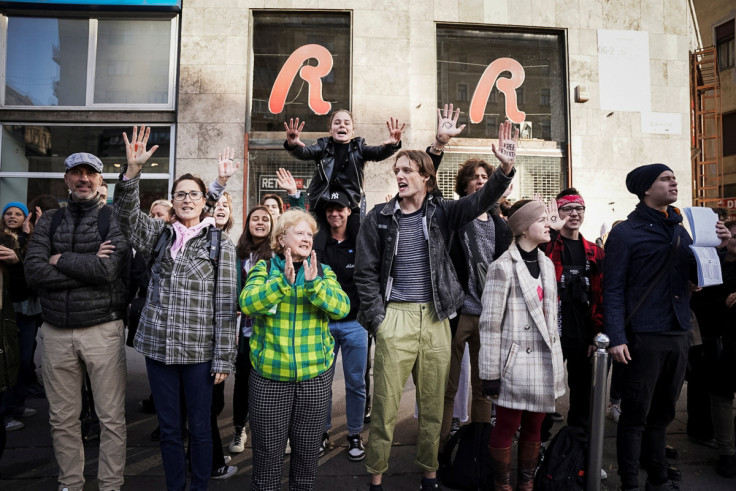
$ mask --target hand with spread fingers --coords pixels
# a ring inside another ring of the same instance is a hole
[[[240,167],[240,162],[234,162],[234,149],[229,147],[225,147],[222,152],[218,154],[218,176],[217,181],[221,186],[225,186],[230,177],[232,177],[237,172]]]
[[[386,124],[389,132],[389,139],[383,142],[384,145],[398,145],[401,140],[402,134],[404,129],[406,125],[405,123],[399,127],[399,119],[390,118],[390,122],[386,120]]]
[[[146,151],[151,128],[141,124],[140,129],[136,126],[134,126],[131,139],[128,139],[127,133],[123,132],[123,137],[126,149],[127,167],[125,175],[130,179],[136,176],[141,170],[143,166],[158,148],[158,145],[155,145]]]
[[[287,248],[284,252],[284,257],[285,261],[284,268],[284,275],[288,283],[292,285],[295,283],[296,276],[292,258],[291,253],[291,248]]]
[[[498,148],[492,143],[492,151],[501,164],[501,168],[504,174],[509,174],[514,166],[517,143],[519,136],[519,132],[518,128],[514,128],[512,122],[508,120],[499,125],[499,132],[498,136],[499,144]]]
[[[283,168],[279,168],[276,173],[277,179],[277,185],[282,189],[287,192],[288,195],[293,196],[298,192],[298,190],[296,182],[289,170]]]
[[[303,263],[304,273],[304,277],[305,281],[309,281],[313,280],[317,277],[318,273],[318,268],[317,263],[316,252],[312,249],[310,256],[310,260],[308,261],[305,259]]]
[[[550,228],[557,231],[561,230],[568,220],[570,216],[568,216],[563,219],[560,217],[558,208],[557,203],[555,199],[550,199],[546,206],[546,211],[549,221]]]
[[[306,124],[303,120],[300,124],[299,118],[291,118],[288,124],[284,121],[284,125],[286,132],[286,137],[287,143],[290,147],[299,146],[306,146],[300,139],[300,134]]]

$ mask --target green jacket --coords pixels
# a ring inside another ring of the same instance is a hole
[[[350,305],[348,296],[341,288],[333,271],[327,265],[322,265],[323,275],[305,283],[303,268],[298,269],[294,286],[288,283],[284,274],[284,259],[275,255],[271,260],[270,271],[265,261],[259,261],[250,271],[239,301],[242,311],[253,318],[253,333],[250,339],[250,360],[254,369],[261,376],[270,380],[297,382],[311,379],[328,370],[332,366],[334,342],[329,329],[329,320],[340,320],[349,313]]]

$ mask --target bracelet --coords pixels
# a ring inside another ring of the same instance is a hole
[[[441,148],[437,147],[433,142],[430,146],[430,149],[435,151],[439,153],[442,153],[444,148],[447,145],[443,144]]]
[[[436,137],[436,141],[444,145],[446,145],[449,141],[451,138],[447,137],[449,138],[445,141],[442,141],[442,139],[440,139],[438,134],[436,134],[435,139]]]

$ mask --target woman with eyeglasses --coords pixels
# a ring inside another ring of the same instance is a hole
[[[221,384],[233,370],[236,353],[236,275],[235,248],[231,241],[217,229],[214,217],[205,216],[206,189],[203,180],[191,174],[184,174],[175,181],[171,190],[174,216],[171,223],[151,218],[140,209],[139,194],[140,173],[143,166],[157,148],[146,149],[151,129],[141,125],[140,131],[134,126],[131,141],[124,132],[127,158],[127,166],[115,190],[114,205],[122,231],[133,247],[153,263],[146,301],[134,342],[135,349],[145,355],[149,382],[153,393],[161,431],[160,445],[168,490],[185,490],[187,470],[181,430],[180,390],[183,391],[188,419],[190,450],[191,490],[206,490],[212,469],[212,439],[210,431],[210,410],[214,384]],[[221,190],[237,168],[227,150],[218,163],[218,182]]]

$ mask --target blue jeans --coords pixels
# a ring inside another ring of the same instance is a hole
[[[368,345],[368,333],[355,319],[350,321],[334,321],[329,323],[330,331],[335,341],[334,352],[336,358],[338,353],[342,348],[342,364],[344,373],[347,426],[348,434],[352,435],[360,433],[363,428],[363,424],[366,396],[365,376]],[[332,397],[330,398],[325,426],[325,431],[331,429]]]
[[[165,364],[146,357],[146,364],[149,382],[154,397],[161,433],[160,446],[168,491],[185,489],[187,468],[182,436],[180,401],[180,383],[183,390],[187,408],[190,448],[191,480],[190,491],[202,490],[206,491],[208,482],[212,469],[212,440],[210,428],[210,411],[213,388],[213,378],[211,374],[211,361],[193,364]]]

